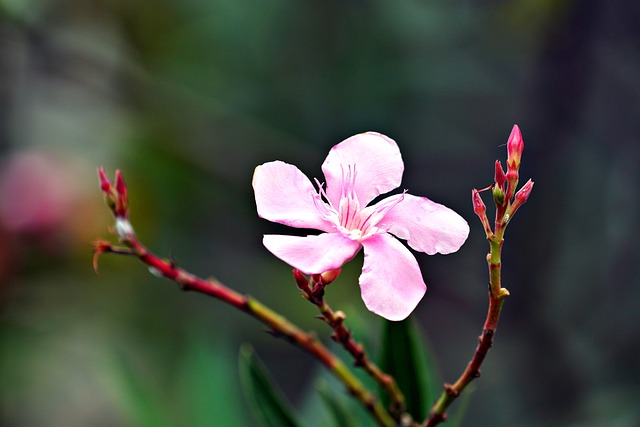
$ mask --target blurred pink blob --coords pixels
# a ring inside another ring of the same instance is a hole
[[[95,229],[87,226],[91,223],[91,209],[86,210],[91,200],[90,193],[94,186],[92,169],[85,165],[83,160],[70,154],[64,156],[44,150],[31,150],[16,153],[5,159],[0,169],[0,228],[13,235],[35,237],[39,240],[54,241],[84,238],[86,233],[91,233]]]
[[[7,162],[0,175],[0,219],[3,225],[8,231],[20,233],[36,233],[50,230],[60,224],[70,212],[76,185],[70,171],[57,161],[42,152],[32,151],[17,154]]]

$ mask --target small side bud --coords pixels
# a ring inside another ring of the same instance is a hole
[[[488,219],[486,215],[486,206],[482,200],[478,190],[473,188],[472,193],[472,199],[473,207],[474,211],[479,218],[483,226],[485,233],[487,237],[491,236],[493,233],[490,227]]]
[[[521,158],[524,147],[524,145],[520,129],[515,124],[508,139],[507,146],[508,155],[507,162],[508,169],[512,169],[516,170],[520,167]]]
[[[341,272],[341,268],[337,268],[339,269],[330,270],[323,273],[320,276],[323,284],[327,285],[331,283],[338,277]]]
[[[117,192],[122,194],[126,194],[126,185],[121,172],[120,170],[116,170],[115,177],[115,187]]]
[[[521,189],[516,193],[515,198],[516,201],[522,203],[520,204],[524,204],[528,199],[532,190],[534,183],[530,178]]]
[[[115,189],[117,194],[116,209],[116,215],[121,217],[125,217],[127,213],[128,203],[127,188],[125,182],[123,178],[120,170],[116,170],[115,179]]]
[[[494,185],[492,189],[492,193],[496,206],[500,207],[505,205],[506,200],[504,191],[501,187],[496,184],[497,185]]]
[[[482,200],[478,190],[473,188],[472,193],[472,199],[474,212],[480,217],[481,217],[486,214],[486,206]]]
[[[495,167],[494,181],[500,188],[504,188],[503,186],[507,178],[506,174],[499,160],[496,160]]]
[[[530,178],[521,189],[516,193],[513,204],[511,206],[509,214],[510,214],[511,218],[519,208],[521,206],[527,201],[531,193],[534,183]]]
[[[111,194],[112,190],[113,191],[111,182],[109,180],[106,175],[106,173],[103,167],[98,168],[98,173],[100,184],[101,189],[103,193],[107,194]]]
[[[297,269],[293,269],[293,274],[296,285],[305,295],[309,295],[311,292],[308,279],[301,271]]]
[[[105,202],[109,208],[113,211],[115,211],[117,198],[116,191],[110,181],[107,177],[104,168],[98,168],[98,173],[100,185],[101,190],[103,194]]]

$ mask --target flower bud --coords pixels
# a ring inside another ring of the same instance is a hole
[[[127,212],[128,203],[127,196],[127,190],[126,185],[123,178],[120,170],[116,170],[115,179],[115,188],[117,195],[116,211],[116,215],[120,217],[125,217]]]
[[[322,283],[326,285],[330,284],[332,282],[338,277],[341,272],[340,268],[332,270],[330,270],[325,272],[320,275],[322,280]]]
[[[110,194],[112,190],[112,185],[108,178],[107,179],[106,173],[103,167],[98,168],[98,172],[100,183],[101,190],[106,194]]]
[[[311,290],[309,286],[309,281],[305,275],[299,270],[297,269],[293,269],[293,273],[296,284],[299,289],[306,295],[310,294]]]
[[[494,185],[492,189],[492,193],[496,206],[504,206],[506,200],[505,197],[505,193],[503,189],[496,184],[497,185]]]
[[[488,237],[492,235],[492,233],[486,213],[486,206],[482,200],[478,190],[473,188],[472,193],[472,199],[473,207],[474,211],[479,218],[482,224],[484,229],[487,236]]]
[[[513,204],[512,204],[509,212],[511,217],[512,217],[519,207],[523,205],[528,199],[531,193],[534,183],[530,178],[521,189],[516,193]]]
[[[515,190],[517,187],[519,179],[519,173],[517,169],[509,168],[506,175],[507,181],[506,189],[506,193],[505,200],[510,201],[513,197]]]
[[[112,184],[107,177],[104,168],[100,167],[98,171],[99,178],[101,191],[103,192],[104,200],[107,205],[111,210],[115,210],[117,202],[116,201],[117,197],[116,192]]]
[[[504,188],[503,186],[505,182],[507,179],[506,174],[499,160],[496,160],[495,167],[494,181],[500,188]]]
[[[508,139],[507,146],[508,155],[507,162],[508,169],[516,170],[520,167],[521,158],[524,147],[522,136],[519,127],[515,124]]]
[[[477,189],[473,189],[472,192],[472,199],[473,207],[475,214],[481,217],[481,216],[485,215],[486,211],[486,206],[482,200],[482,199]]]
[[[516,193],[515,197],[516,201],[520,202],[520,204],[524,204],[528,199],[532,190],[534,183],[530,178],[521,189]]]

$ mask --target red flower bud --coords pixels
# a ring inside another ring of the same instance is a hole
[[[115,177],[115,185],[116,191],[120,194],[126,194],[127,191],[126,186],[120,170],[116,170]]]
[[[508,169],[512,169],[516,170],[520,167],[521,158],[524,147],[522,136],[519,127],[515,124],[508,139],[507,146],[508,155],[507,162]]]
[[[517,192],[515,196],[515,200],[521,204],[524,204],[528,199],[532,190],[534,183],[530,178],[521,189]]]
[[[332,270],[330,270],[325,272],[320,275],[322,280],[323,284],[327,285],[331,283],[338,277],[341,272],[340,268]]]
[[[480,195],[477,189],[473,189],[472,192],[472,199],[474,212],[479,216],[484,215],[486,212],[486,206],[482,200]]]
[[[521,189],[516,193],[513,204],[511,205],[509,213],[511,218],[515,213],[528,199],[531,193],[534,183],[530,178]]]
[[[504,188],[503,185],[507,179],[506,173],[502,167],[500,160],[496,160],[495,167],[494,181],[500,188]]]
[[[117,195],[116,212],[116,216],[122,217],[126,217],[128,205],[127,190],[125,182],[123,178],[120,170],[116,170],[115,179],[115,187]]]
[[[310,295],[311,291],[308,278],[299,270],[297,269],[293,269],[293,273],[296,284],[299,289],[306,295]]]
[[[478,190],[473,188],[472,193],[472,197],[473,207],[474,211],[479,218],[481,222],[488,238],[490,236],[493,234],[491,229],[489,223],[488,219],[486,215],[486,206],[482,200]]]
[[[105,171],[103,167],[98,168],[98,172],[100,183],[101,190],[106,194],[110,194],[112,190],[112,185],[108,178],[107,177]]]
[[[98,174],[100,183],[100,187],[104,197],[105,202],[109,208],[113,211],[115,211],[117,203],[117,196],[116,191],[106,175],[104,168],[98,168]]]

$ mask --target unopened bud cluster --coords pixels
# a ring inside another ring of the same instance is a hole
[[[519,179],[519,169],[524,148],[524,144],[520,130],[515,124],[507,142],[507,171],[504,170],[500,161],[496,159],[494,174],[494,184],[484,190],[491,190],[492,195],[496,208],[495,230],[504,228],[511,219],[518,208],[526,202],[531,192],[533,185],[533,181],[529,180],[517,193],[516,190]],[[482,201],[478,190],[474,189],[472,192],[472,199],[474,211],[481,221],[485,230],[487,237],[491,237],[493,234],[486,213],[486,207]]]
[[[335,280],[339,275],[342,269],[338,268],[339,269],[330,270],[320,274],[312,274],[309,279],[299,269],[294,269],[293,272],[294,277],[297,287],[301,290],[304,297],[314,303],[319,303],[322,299],[324,295],[324,288]]]
[[[120,238],[124,238],[133,233],[133,229],[128,219],[128,206],[127,187],[119,169],[115,174],[115,185],[107,177],[104,168],[98,168],[98,174],[101,188],[106,203],[112,211],[116,220],[115,227],[115,231]]]

